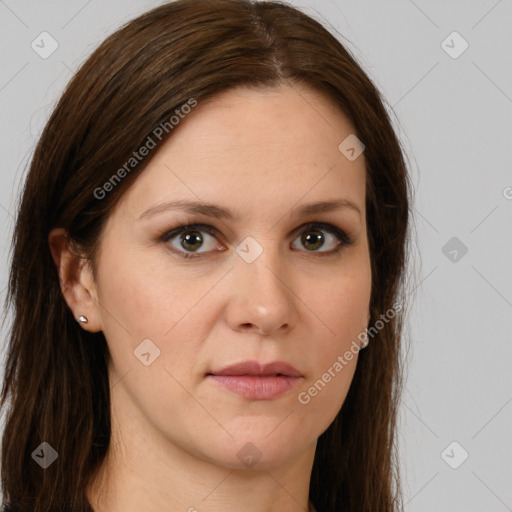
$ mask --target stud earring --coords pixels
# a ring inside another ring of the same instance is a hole
[[[77,320],[78,322],[82,324],[86,324],[88,323],[88,319],[84,316],[80,316]]]

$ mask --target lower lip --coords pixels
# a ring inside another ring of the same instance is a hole
[[[280,376],[271,376],[267,377],[261,376],[227,376],[209,375],[210,378],[214,380],[227,389],[248,399],[255,400],[266,400],[275,398],[285,393],[297,384],[302,379],[298,377]]]

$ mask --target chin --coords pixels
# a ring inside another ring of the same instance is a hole
[[[252,429],[252,433],[242,432],[232,432],[234,440],[213,443],[214,449],[210,446],[203,452],[203,456],[211,462],[231,469],[242,470],[269,470],[283,465],[290,461],[308,447],[311,443],[304,439],[296,440],[290,437],[289,432],[283,432],[279,435],[272,431],[277,426],[273,421],[273,427],[259,432]],[[315,438],[313,445],[317,442]]]

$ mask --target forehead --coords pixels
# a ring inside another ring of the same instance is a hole
[[[312,89],[294,84],[265,89],[240,87],[223,93],[196,106],[193,111],[182,119],[170,138],[160,148],[123,199],[134,215],[143,208],[158,202],[187,198],[230,205],[230,209],[248,209],[253,214],[266,208],[269,213],[277,205],[290,207],[300,202],[348,197],[357,202],[364,209],[365,171],[364,155],[350,162],[337,147],[356,131],[347,118],[330,99]]]

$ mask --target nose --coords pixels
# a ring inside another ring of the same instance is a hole
[[[292,273],[284,268],[284,265],[276,251],[265,249],[261,255],[252,263],[248,263],[241,258],[237,256],[232,273],[234,282],[227,310],[227,322],[233,330],[240,332],[244,331],[249,332],[253,331],[259,334],[265,335],[281,333],[293,329],[298,319],[297,305],[299,298],[294,294]]]

